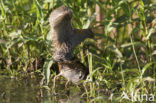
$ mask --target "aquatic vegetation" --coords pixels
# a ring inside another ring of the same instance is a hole
[[[52,58],[54,50],[52,46],[52,40],[50,31],[49,18],[51,11],[63,4],[73,10],[72,26],[81,29],[85,29],[89,27],[95,32],[95,40],[89,39],[86,40],[82,43],[74,50],[74,54],[80,59],[82,63],[89,67],[89,75],[85,81],[78,86],[71,83],[68,87],[68,90],[64,90],[64,85],[66,81],[62,77],[56,81],[56,91],[61,94],[66,94],[61,96],[57,96],[57,98],[61,98],[69,97],[68,99],[60,101],[74,101],[70,99],[75,96],[74,92],[79,92],[79,95],[83,102],[103,102],[107,103],[111,102],[118,103],[118,102],[125,103],[130,103],[135,100],[146,101],[146,96],[148,100],[153,100],[153,95],[156,99],[156,86],[155,82],[156,74],[156,23],[156,4],[155,0],[105,0],[107,1],[89,0],[70,0],[0,0],[0,75],[4,75],[11,78],[37,78],[41,79],[42,73],[48,85],[49,82],[49,88],[46,92],[49,98],[45,100],[52,102],[55,98],[51,96],[53,91],[52,86],[52,79],[57,73],[58,68]],[[3,99],[12,92],[4,92],[0,90],[0,94]],[[143,99],[141,97],[146,94]],[[77,102],[80,99],[76,98]],[[128,99],[122,97],[126,97],[127,95]],[[40,88],[36,87],[33,88]]]

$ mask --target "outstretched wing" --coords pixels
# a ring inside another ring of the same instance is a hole
[[[87,38],[93,38],[94,36],[93,37],[93,32],[89,29],[74,29],[74,34],[72,39],[71,40],[73,48],[73,49],[83,41]]]
[[[71,23],[72,14],[72,10],[71,10],[68,8],[64,6],[62,6],[58,8],[51,12],[53,13],[50,14],[50,18],[49,20],[50,24],[53,37],[53,40],[60,42],[62,42],[70,37],[71,32],[70,34],[70,32],[72,28]]]

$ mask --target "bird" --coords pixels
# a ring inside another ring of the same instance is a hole
[[[89,73],[89,68],[87,67],[78,60],[75,60],[75,61],[68,63],[70,62],[66,63],[62,62],[58,62],[58,65],[60,73],[56,76],[55,75],[54,80],[53,84],[54,82],[54,88],[55,86],[55,82],[57,77],[62,76],[66,78],[67,80],[67,81],[65,85],[66,88],[69,82],[73,82],[75,84],[79,84],[80,82],[81,81],[86,79]]]
[[[91,29],[77,29],[72,26],[72,22],[71,21],[73,13],[73,11],[67,7],[65,6],[60,6],[52,11],[49,18],[50,28],[50,29],[52,36],[52,44],[54,48],[53,59],[54,61],[59,62],[65,62],[63,63],[71,62],[73,61],[75,57],[73,53],[74,50],[77,45],[78,45],[87,38],[92,38],[94,37],[93,33],[94,34]]]

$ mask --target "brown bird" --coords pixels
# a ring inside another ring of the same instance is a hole
[[[69,81],[70,83],[70,81],[74,83],[74,84],[78,84],[81,80],[85,80],[87,76],[89,73],[89,68],[88,68],[79,61],[77,60],[74,61],[69,63],[67,63],[59,62],[58,64],[60,73],[56,76],[55,75],[54,82],[54,88],[55,86],[55,80],[58,76],[62,76],[66,78],[67,79],[66,86],[65,84],[66,88]]]
[[[73,28],[71,23],[72,15],[72,10],[64,6],[60,6],[62,7],[57,8],[50,14],[50,18],[49,20],[51,28],[52,36],[53,43],[52,43],[55,49],[54,52],[53,59],[57,62],[71,62],[74,58],[73,52],[76,46],[81,42],[87,38],[92,38],[93,36],[93,32],[89,29],[75,29],[74,26]]]

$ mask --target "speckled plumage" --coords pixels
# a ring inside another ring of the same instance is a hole
[[[80,82],[82,80],[86,79],[86,78],[89,73],[89,68],[88,68],[79,61],[75,61],[71,63],[58,63],[60,72],[60,75],[64,76],[67,80],[72,82],[76,84]]]

